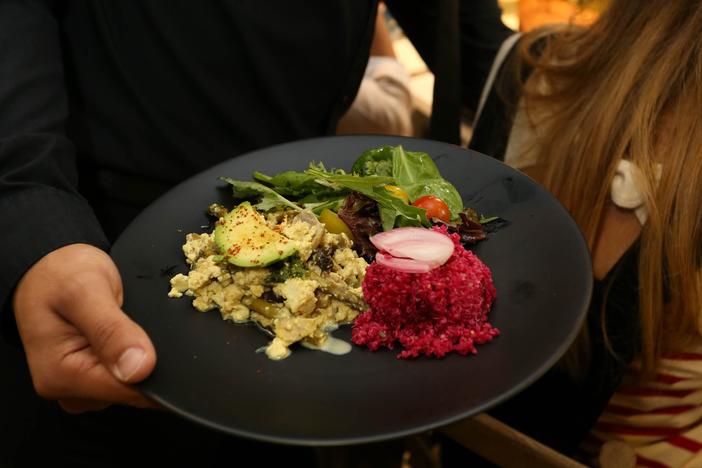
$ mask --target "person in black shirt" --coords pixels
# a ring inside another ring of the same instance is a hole
[[[203,1],[1,0],[0,9],[0,212],[6,228],[2,244],[3,268],[0,273],[0,315],[6,340],[17,342],[16,324],[35,390],[43,399],[32,403],[38,412],[24,406],[14,410],[30,420],[26,433],[9,417],[3,421],[24,444],[20,459],[27,461],[49,455],[59,464],[127,463],[141,450],[154,461],[166,457],[179,463],[196,453],[201,466],[237,442],[188,425],[163,412],[132,410],[152,404],[130,386],[148,376],[157,360],[150,338],[121,311],[121,279],[108,254],[110,243],[142,208],[176,183],[216,163],[254,149],[293,140],[331,134],[356,93],[367,61],[377,5],[375,0],[314,0],[305,2],[229,0]],[[473,109],[497,47],[510,32],[501,22],[496,0],[461,1],[459,13],[463,105]],[[389,0],[385,2],[430,65],[434,66],[438,0]],[[12,404],[23,389],[21,373],[4,385],[3,404]],[[72,417],[56,410],[53,400],[70,413],[109,408]],[[0,359],[9,362],[17,353],[3,346]]]

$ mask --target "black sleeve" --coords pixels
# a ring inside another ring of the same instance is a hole
[[[47,1],[17,0],[1,0],[0,5],[0,128],[0,214],[4,228],[0,250],[4,265],[0,272],[0,306],[6,309],[13,290],[23,273],[42,256],[60,247],[74,243],[89,243],[105,249],[109,246],[89,204],[78,194],[74,147],[65,134],[63,125],[68,113],[67,99],[63,83],[63,70],[58,25],[53,13],[55,5]],[[8,310],[1,310],[0,318],[7,320]]]
[[[470,110],[475,111],[485,81],[497,51],[502,43],[513,32],[501,22],[501,10],[496,0],[459,0],[459,17],[462,93],[463,104]],[[437,13],[437,4],[439,0],[386,0],[389,9],[430,69],[434,69],[436,53],[435,48]]]

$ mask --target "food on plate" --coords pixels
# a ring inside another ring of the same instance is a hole
[[[385,185],[385,189],[392,195],[402,200],[405,204],[409,204],[409,195],[401,188],[397,186],[393,185]]]
[[[244,267],[262,267],[284,259],[294,254],[298,250],[295,242],[270,228],[265,222],[265,218],[252,207],[249,202],[243,202],[230,212],[221,217],[217,222],[214,231],[214,241],[224,259],[234,265]]]
[[[172,277],[169,297],[191,296],[196,310],[205,311],[217,308],[224,319],[236,322],[252,321],[274,337],[264,350],[271,359],[287,358],[294,343],[341,354],[351,347],[330,335],[339,325],[354,322],[353,342],[374,349],[383,346],[392,348],[396,342],[405,348],[399,357],[411,357],[423,354],[440,357],[453,350],[463,354],[475,351],[474,344],[487,341],[498,332],[487,323],[486,316],[495,294],[488,268],[460,244],[470,245],[485,238],[484,225],[491,221],[464,207],[457,189],[442,177],[428,154],[387,146],[365,151],[354,164],[350,173],[340,169],[327,170],[322,163],[311,163],[305,171],[285,171],[272,176],[255,171],[251,182],[222,177],[231,187],[236,204],[231,209],[215,203],[207,210],[216,220],[213,232],[187,234],[183,249],[190,272]]]
[[[446,223],[450,222],[451,213],[446,203],[437,197],[430,195],[425,195],[412,202],[413,206],[424,209],[426,213],[427,218],[432,219],[438,219]]]
[[[439,266],[445,263],[454,251],[454,244],[447,236],[435,230],[420,228],[407,227],[403,228],[397,228],[390,231],[378,233],[369,240],[383,253],[389,254],[394,257],[410,259],[420,263],[425,263],[429,269]]]
[[[327,230],[332,233],[339,234],[344,233],[350,240],[354,240],[353,234],[347,224],[340,218],[338,214],[334,212],[327,208],[324,208],[321,213],[319,217],[320,221],[324,224]]]
[[[433,228],[433,232],[448,239],[453,247],[450,257],[442,264],[420,273],[401,267],[394,267],[378,260],[367,268],[363,286],[364,297],[370,308],[357,317],[353,324],[352,341],[358,345],[364,345],[373,351],[385,346],[393,350],[397,343],[403,348],[398,357],[403,358],[416,357],[420,355],[442,357],[451,351],[463,355],[477,352],[475,345],[488,342],[500,332],[487,321],[487,316],[496,294],[489,268],[472,253],[462,246],[459,234],[450,234],[445,226]],[[399,260],[413,260],[407,258],[395,257]]]
[[[218,308],[224,319],[239,323],[253,321],[274,337],[264,350],[270,359],[283,359],[290,354],[289,347],[294,343],[339,354],[350,350],[350,345],[333,338],[330,333],[341,324],[349,323],[367,307],[363,299],[361,287],[367,263],[351,249],[351,242],[345,234],[330,233],[311,211],[275,210],[264,216],[254,210],[248,202],[244,202],[218,220],[214,233],[188,233],[183,250],[190,269],[187,274],[178,274],[171,278],[169,297],[191,296],[196,309],[203,312]]]

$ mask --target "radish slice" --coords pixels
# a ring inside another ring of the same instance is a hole
[[[370,238],[371,242],[380,250],[388,253],[395,257],[405,258],[420,261],[428,264],[432,267],[440,266],[448,260],[454,251],[453,241],[445,235],[430,229],[408,227],[399,228],[377,234]]]
[[[445,263],[452,254],[454,249],[453,243],[449,240],[449,244],[436,242],[428,243],[424,241],[408,241],[404,243],[397,244],[387,247],[386,252],[396,257],[405,258],[409,258],[427,263],[431,266],[439,266]],[[445,236],[441,236],[447,239]]]
[[[427,263],[405,258],[398,258],[381,252],[377,252],[375,259],[378,264],[406,273],[425,273],[431,270],[431,266]]]
[[[401,227],[373,235],[370,239],[373,244],[380,249],[384,250],[386,244],[392,244],[409,240],[425,240],[427,241],[436,240],[440,238],[445,238],[450,241],[445,235],[427,228],[411,227]]]

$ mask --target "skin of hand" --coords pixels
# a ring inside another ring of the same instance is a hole
[[[156,362],[155,350],[147,334],[121,310],[123,295],[121,276],[110,257],[100,249],[86,244],[73,244],[58,249],[43,257],[27,271],[20,281],[13,297],[13,305],[16,321],[27,359],[36,393],[47,399],[57,400],[63,409],[71,413],[102,409],[114,403],[143,407],[157,406],[129,385],[145,379],[152,371]]]

